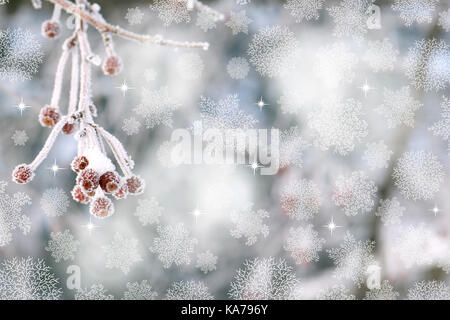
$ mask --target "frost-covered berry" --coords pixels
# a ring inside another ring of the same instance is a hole
[[[75,185],[71,193],[74,200],[78,202],[83,204],[87,204],[90,200],[89,196],[85,193],[79,185]]]
[[[126,179],[126,183],[128,187],[128,192],[135,195],[141,194],[144,190],[145,186],[145,183],[143,179],[136,175],[132,175],[134,176],[131,176]]]
[[[114,193],[113,194],[114,198],[118,200],[123,199],[125,199],[128,195],[128,186],[125,181],[122,181],[122,183],[118,190]]]
[[[85,169],[89,164],[89,163],[88,159],[84,156],[79,156],[75,158],[74,159],[71,164],[71,166],[72,170],[78,173],[79,172]]]
[[[61,27],[59,22],[54,20],[46,20],[48,21],[44,21],[41,28],[41,32],[44,37],[51,38],[57,38],[59,35],[61,31]]]
[[[64,134],[69,135],[73,133],[76,127],[76,125],[75,123],[71,123],[67,122],[68,123],[65,123],[62,129],[62,131]]]
[[[83,190],[89,194],[91,192],[95,191],[99,184],[99,174],[94,170],[89,168],[84,170],[79,173],[77,179],[77,183]]]
[[[48,105],[46,105],[40,110],[39,119],[40,122],[42,126],[48,127],[52,127],[58,122],[60,118],[60,114],[57,108],[52,107]]]
[[[120,73],[122,69],[122,62],[120,57],[118,56],[113,55],[106,58],[102,66],[102,71],[103,69],[104,74],[112,76],[116,75]]]
[[[113,171],[109,171],[105,173],[100,177],[99,182],[100,186],[104,192],[108,193],[112,193],[118,189],[120,185],[120,176],[115,172]]]
[[[96,195],[90,205],[90,213],[96,217],[99,218],[105,218],[111,216],[114,212],[114,208],[113,204],[110,199],[103,195]]]
[[[29,182],[33,179],[34,175],[34,173],[30,166],[26,164],[21,164],[16,166],[12,173],[12,180],[17,183],[22,184],[28,183]]]

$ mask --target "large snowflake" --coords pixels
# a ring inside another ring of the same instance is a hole
[[[249,71],[249,64],[245,58],[241,57],[234,57],[228,62],[227,67],[227,71],[229,75],[232,79],[236,79],[239,80],[244,79],[247,75]]]
[[[283,186],[280,199],[282,209],[289,217],[298,220],[308,220],[313,218],[319,211],[321,204],[321,194],[319,188],[313,181],[305,179],[293,180]]]
[[[142,258],[138,250],[138,240],[134,238],[126,238],[122,235],[120,233],[116,233],[111,243],[108,245],[101,247],[105,253],[106,257],[105,267],[110,269],[117,268],[121,270],[124,274],[128,274],[132,266],[136,263],[142,261]]]
[[[433,13],[439,0],[394,0],[392,7],[393,11],[396,11],[400,13],[400,17],[406,26],[411,26],[413,22],[422,23],[431,23],[433,17]]]
[[[336,278],[351,280],[360,288],[365,281],[367,268],[375,262],[372,252],[376,242],[368,241],[357,241],[351,233],[347,231],[342,244],[338,247],[327,250],[336,267],[334,274]]]
[[[133,8],[128,8],[127,10],[127,14],[125,15],[125,19],[127,20],[130,25],[141,24],[144,13],[137,7]]]
[[[407,296],[408,300],[450,300],[450,289],[445,282],[441,281],[431,280],[433,281],[426,281],[416,282],[413,287],[408,290]]]
[[[377,288],[367,291],[365,294],[364,300],[397,300],[399,296],[399,293],[395,291],[393,287],[389,282],[388,280],[383,280],[378,290]]]
[[[449,32],[450,30],[450,9],[445,10],[447,11],[442,11],[439,15],[438,25],[439,25],[447,32]]]
[[[239,239],[243,237],[246,238],[246,245],[250,246],[256,243],[258,239],[258,236],[267,237],[269,233],[269,227],[264,223],[264,219],[269,218],[269,213],[262,209],[255,211],[253,209],[253,204],[248,203],[241,208],[237,210],[233,210],[230,215],[230,221],[234,224],[234,228],[230,232],[233,237]]]
[[[294,33],[290,31],[288,27],[284,26],[272,26],[262,28],[258,33],[254,35],[249,45],[248,54],[250,57],[250,62],[262,76],[266,76],[270,78],[287,74],[293,67],[296,63],[298,55],[299,44],[295,37]]]
[[[303,156],[305,149],[310,146],[310,143],[305,140],[302,136],[301,131],[296,125],[290,128],[281,132],[280,138],[279,151],[279,163],[281,168],[292,166],[303,167]]]
[[[400,125],[405,125],[409,127],[414,127],[414,120],[415,112],[423,106],[420,102],[412,97],[409,86],[405,86],[400,89],[395,91],[385,88],[383,94],[383,104],[375,109],[378,113],[382,114],[387,120],[388,128],[395,128]]]
[[[389,225],[400,224],[401,220],[400,220],[405,210],[405,207],[401,206],[399,202],[396,197],[391,198],[393,199],[380,200],[380,204],[376,212],[375,211],[375,215],[380,217],[384,225]]]
[[[124,119],[122,129],[128,135],[133,135],[137,133],[138,133],[141,125],[139,121],[134,117],[129,117],[131,118]]]
[[[388,163],[390,159],[393,152],[389,149],[382,139],[381,141],[369,143],[367,144],[367,148],[364,153],[363,158],[368,164],[370,169],[373,170],[379,168],[388,168]]]
[[[216,266],[218,257],[216,256],[208,250],[208,251],[200,253],[197,256],[196,268],[199,268],[202,272],[206,274],[207,273],[216,270]]]
[[[441,108],[442,110],[441,115],[442,119],[432,125],[432,126],[428,129],[432,131],[434,135],[442,137],[445,141],[448,141],[449,150],[450,152],[450,99],[445,96],[443,96],[443,100],[441,104]]]
[[[305,264],[318,261],[319,259],[319,253],[322,249],[325,242],[325,240],[319,237],[318,232],[314,230],[313,226],[314,225],[310,224],[305,227],[300,226],[296,228],[290,228],[289,232],[284,249],[290,253],[291,257],[295,260],[296,264]]]
[[[67,260],[74,260],[76,252],[77,252],[80,245],[80,241],[74,239],[74,237],[67,228],[64,232],[51,232],[50,237],[51,238],[48,243],[48,245],[44,250],[51,252],[52,257],[54,258],[56,262],[60,262],[62,260],[66,261]]]
[[[432,199],[439,190],[444,178],[443,166],[442,165],[434,154],[430,151],[418,150],[420,151],[409,151],[404,153],[398,160],[393,172],[393,177],[395,185],[399,188],[401,193],[405,198],[415,200],[427,200]]]
[[[56,300],[60,298],[62,291],[58,286],[59,280],[55,277],[50,268],[46,265],[44,261],[39,259],[35,261],[32,257],[24,258],[17,258],[15,257],[3,262],[0,268],[0,300]]]
[[[280,106],[283,113],[292,114],[298,114],[304,107],[304,99],[302,93],[298,90],[285,90],[282,94],[278,101],[277,101]]]
[[[238,35],[236,34],[242,33],[247,34],[248,32],[248,26],[253,20],[247,17],[246,12],[245,10],[242,10],[238,12],[231,12],[230,15],[229,20],[225,22],[225,25],[231,29],[233,35]]]
[[[40,201],[40,205],[45,214],[50,217],[56,217],[64,215],[67,211],[70,203],[69,198],[67,194],[63,189],[59,188],[48,188],[44,193]]]
[[[170,95],[168,87],[162,87],[158,90],[148,90],[143,87],[142,92],[141,103],[133,109],[136,114],[143,117],[147,128],[151,129],[158,125],[163,124],[171,128],[173,122],[172,117],[174,111],[178,109],[180,105],[178,101]]]
[[[199,11],[197,14],[197,16],[196,25],[201,28],[204,32],[207,32],[208,30],[215,29],[216,27],[216,20],[208,13],[204,11]]]
[[[165,26],[169,26],[173,23],[190,22],[191,18],[189,9],[187,5],[186,1],[174,0],[155,0],[150,6],[150,10],[158,12],[158,16],[163,22]]]
[[[190,280],[192,281],[181,281],[173,283],[167,291],[166,296],[166,300],[213,300],[214,296],[209,293],[209,290],[203,282]]]
[[[284,8],[290,11],[290,14],[294,17],[296,22],[299,23],[303,21],[303,19],[308,20],[313,20],[313,19],[317,20],[319,17],[319,11],[323,6],[324,0],[286,0],[288,1],[284,4]]]
[[[362,105],[359,101],[352,99],[348,99],[344,101],[340,101],[333,99],[328,99],[323,101],[320,107],[313,111],[308,116],[308,126],[314,130],[315,140],[315,144],[319,146],[322,150],[327,150],[332,147],[335,152],[341,155],[346,155],[354,149],[356,143],[360,142],[368,133],[368,125],[366,121],[359,118],[363,115],[362,109]]]
[[[332,287],[325,290],[321,290],[317,295],[317,300],[354,300],[356,299],[355,295],[351,294],[347,288],[343,285],[341,284],[339,285],[333,285]]]
[[[144,280],[139,283],[139,282],[128,283],[126,284],[127,290],[124,294],[124,296],[121,300],[155,300],[158,295],[158,293],[154,291],[153,290],[151,286],[149,285],[147,280]]]
[[[372,70],[376,72],[383,71],[393,71],[399,52],[394,46],[388,38],[386,38],[382,40],[369,41],[367,50],[364,54],[363,59],[369,66]]]
[[[164,268],[169,268],[173,264],[178,266],[191,263],[191,259],[190,255],[194,252],[194,246],[198,243],[197,239],[191,237],[189,232],[183,224],[180,223],[174,226],[158,226],[157,231],[159,236],[154,238],[153,245],[150,249],[151,252],[158,254],[158,258],[162,263]]]
[[[74,296],[75,300],[114,300],[114,296],[109,294],[102,284],[94,284],[88,289],[78,289]]]
[[[251,260],[245,260],[243,268],[237,270],[234,280],[231,284],[231,288],[228,294],[232,299],[239,300],[275,300],[300,299],[301,291],[299,281],[296,277],[293,268],[288,265],[285,260],[281,259],[277,261],[272,257],[268,258],[258,258]]]
[[[158,202],[154,196],[149,199],[138,199],[138,206],[134,215],[138,217],[139,220],[143,226],[155,224],[159,224],[159,220],[164,210],[164,208],[160,206]]]
[[[12,240],[12,232],[17,229],[20,229],[24,235],[29,233],[31,226],[31,221],[28,216],[27,216],[22,213],[24,205],[31,205],[31,198],[27,194],[20,192],[15,193],[12,197],[6,193],[7,182],[0,181],[0,247],[9,244]]]

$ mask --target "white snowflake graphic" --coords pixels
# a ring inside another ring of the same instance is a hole
[[[64,215],[67,211],[70,203],[69,198],[65,191],[60,188],[48,188],[44,193],[40,201],[40,205],[45,214],[49,217],[56,217]]]
[[[305,264],[318,261],[319,257],[318,253],[322,250],[325,240],[319,237],[318,232],[314,230],[313,226],[314,225],[310,224],[305,227],[300,226],[296,228],[290,228],[289,232],[284,249],[289,252],[291,256],[297,264]]]
[[[176,66],[179,73],[181,77],[187,80],[194,80],[200,78],[204,69],[204,64],[202,59],[199,54],[195,53],[184,53],[186,54],[179,55],[177,59]]]
[[[253,22],[253,20],[247,17],[246,12],[245,10],[240,10],[242,11],[236,12],[231,11],[230,13],[229,20],[225,22],[225,25],[231,29],[233,35],[236,35],[240,33],[248,34],[248,25]]]
[[[405,207],[401,206],[399,202],[396,197],[391,198],[393,199],[380,200],[380,204],[375,214],[375,215],[380,217],[384,225],[391,225],[400,224],[401,220],[400,220],[405,210]]]
[[[51,269],[47,266],[43,260],[35,260],[31,257],[25,258],[19,258],[15,257],[4,261],[0,267],[0,300],[57,300],[61,297],[62,291],[58,286],[59,281],[54,275]]]
[[[16,146],[24,146],[28,140],[29,138],[25,130],[15,130],[14,134],[11,137],[11,138]]]
[[[439,190],[444,178],[443,166],[432,152],[420,150],[418,151],[409,151],[404,153],[398,160],[394,168],[393,175],[394,183],[399,189],[401,193],[405,198],[415,200],[427,200],[432,199]]]
[[[295,300],[300,298],[301,294],[301,290],[299,282],[294,273],[294,269],[287,264],[285,260],[281,259],[277,261],[272,257],[267,258],[258,258],[251,260],[245,260],[243,268],[237,270],[234,280],[231,284],[231,288],[228,294],[231,299],[240,300],[282,300],[291,299]]]
[[[256,71],[262,75],[270,78],[287,74],[295,66],[298,55],[299,43],[296,39],[294,33],[290,31],[288,27],[284,26],[263,27],[258,33],[254,35],[249,45],[248,54],[250,57],[249,62],[255,67]]]
[[[159,219],[162,215],[164,208],[160,206],[158,202],[154,196],[149,199],[138,199],[138,206],[134,215],[138,217],[139,220],[143,226],[155,224],[159,224]]]
[[[372,170],[380,168],[388,168],[388,163],[393,153],[392,151],[388,149],[387,145],[385,144],[383,140],[379,140],[381,141],[369,143],[366,145],[366,149],[363,156],[363,160],[366,161],[370,169]]]
[[[50,237],[51,238],[48,243],[47,247],[45,247],[45,250],[51,252],[52,257],[54,258],[56,262],[60,262],[62,260],[66,261],[67,260],[74,260],[76,252],[77,252],[80,245],[80,241],[74,239],[74,237],[71,233],[67,228],[64,232],[51,232]]]
[[[173,23],[178,24],[182,22],[188,23],[191,19],[190,15],[190,11],[187,5],[186,1],[174,0],[155,0],[150,6],[151,11],[157,11],[159,19],[163,22],[166,27],[171,25]]]
[[[94,284],[88,289],[79,289],[75,294],[75,300],[114,300],[114,296],[107,293],[108,291],[104,287],[102,284]]]
[[[450,152],[450,99],[445,96],[443,96],[443,100],[441,104],[441,108],[442,110],[441,115],[442,119],[432,125],[432,126],[428,129],[432,131],[435,136],[437,136],[441,137],[444,141],[448,141],[449,150]]]
[[[206,32],[212,29],[215,29],[216,27],[216,19],[205,11],[199,11],[197,14],[197,16],[196,25],[201,28],[204,32]]]
[[[343,285],[339,285],[334,285],[330,288],[323,290],[319,291],[318,295],[317,296],[317,300],[354,300],[356,299],[355,295],[351,294],[347,288]]]
[[[406,26],[411,26],[413,22],[422,23],[431,23],[433,17],[433,13],[439,0],[394,0],[392,7],[393,11],[399,12],[400,17],[403,22]]]
[[[414,120],[415,112],[423,106],[419,101],[414,99],[408,86],[405,86],[398,90],[394,91],[384,87],[383,98],[383,104],[375,109],[378,113],[382,114],[387,120],[388,128],[395,128],[400,125],[405,125],[409,127],[414,127]]]
[[[30,30],[24,30],[20,28],[0,30],[0,80],[19,81],[30,80],[35,73],[37,73],[39,66],[43,59],[43,55],[40,44]]]
[[[395,291],[393,287],[389,282],[388,280],[384,280],[381,284],[379,289],[373,289],[366,292],[365,295],[364,300],[397,300],[399,296],[399,293]]]
[[[284,168],[293,165],[291,166],[303,167],[303,157],[304,151],[311,145],[302,136],[300,129],[296,126],[295,126],[283,131],[282,130],[280,137],[279,154],[280,160],[279,158],[280,167]]]
[[[29,217],[23,214],[23,207],[26,205],[31,205],[31,199],[27,194],[20,192],[14,193],[11,197],[6,191],[7,183],[3,181],[0,181],[0,247],[9,244],[12,240],[12,232],[18,229],[26,236],[30,231],[31,225],[31,221]]]
[[[308,126],[314,130],[315,144],[323,150],[327,150],[332,147],[335,152],[341,155],[346,155],[354,149],[355,145],[368,135],[368,125],[366,121],[359,118],[363,115],[361,102],[353,99],[348,99],[344,101],[340,101],[333,99],[328,99],[323,101],[320,107],[313,111],[308,116]]]
[[[366,272],[368,267],[374,263],[374,257],[372,253],[375,243],[368,240],[364,242],[362,241],[357,241],[351,233],[347,232],[344,238],[344,240],[340,247],[326,250],[336,266],[334,274],[336,278],[343,279],[352,280],[358,287],[362,286],[366,279]]]
[[[157,76],[157,71],[151,68],[148,68],[147,70],[146,68],[143,74],[144,78],[146,82],[151,82],[155,80]]]
[[[236,0],[236,3],[239,5],[246,5],[252,2],[250,1],[252,0]]]
[[[142,261],[142,258],[138,250],[138,240],[135,238],[126,238],[122,235],[120,233],[116,233],[112,241],[109,245],[103,246],[102,248],[105,253],[106,257],[106,261],[105,266],[109,269],[117,268],[121,270],[124,274],[128,274],[132,266],[136,263]]]
[[[227,71],[229,75],[232,79],[240,80],[246,78],[249,71],[249,64],[245,58],[241,57],[234,57],[228,62],[227,67]]]
[[[207,273],[216,270],[216,266],[218,257],[213,254],[208,250],[208,251],[200,253],[197,256],[196,268],[199,268],[202,272]]]
[[[450,30],[450,9],[448,9],[448,10],[440,12],[439,15],[438,25],[442,27],[446,32],[449,32]]]
[[[323,6],[324,0],[286,0],[288,1],[284,4],[284,8],[290,11],[290,13],[295,19],[296,23],[302,23],[303,19],[308,20],[317,20],[319,17],[319,11]]]
[[[131,118],[124,119],[122,129],[128,135],[133,135],[138,133],[141,125],[139,121],[134,117],[129,117]]]
[[[158,293],[154,291],[153,290],[151,286],[149,285],[147,280],[144,280],[139,283],[140,282],[134,282],[130,283],[130,282],[126,284],[127,290],[124,294],[124,296],[121,300],[155,300],[158,295]]]
[[[283,113],[288,114],[298,114],[304,107],[304,99],[302,93],[298,90],[285,90],[277,102],[280,106]]]
[[[166,300],[213,300],[214,296],[209,293],[209,290],[203,282],[198,281],[194,281],[184,281],[174,282],[171,286],[167,291],[166,296]]]
[[[410,300],[450,300],[450,288],[444,283],[446,282],[433,280],[431,281],[426,281],[416,282],[413,287],[408,290],[407,299]]]
[[[142,92],[141,103],[133,109],[136,114],[143,117],[145,122],[145,126],[149,129],[151,129],[158,125],[162,124],[172,128],[172,120],[173,112],[181,106],[178,101],[170,95],[168,87],[162,87],[158,90],[148,90],[143,87]]]
[[[375,203],[374,200],[376,196],[377,188],[374,182],[368,178],[364,172],[360,171],[355,171],[348,176],[340,175],[337,179],[332,198],[335,204],[341,208],[347,216],[355,216],[360,212],[362,213],[371,211]]]
[[[291,180],[290,182],[283,186],[280,199],[282,209],[289,217],[298,220],[307,220],[311,219],[319,212],[321,204],[321,194],[319,189],[315,183],[312,180],[303,179],[299,180]]]
[[[394,46],[388,38],[386,38],[382,40],[370,41],[368,43],[368,47],[363,57],[363,61],[365,61],[374,72],[387,71],[393,71],[399,52]]]
[[[130,25],[141,24],[144,13],[137,7],[133,8],[128,8],[127,10],[127,14],[125,15],[125,19],[127,20]]]
[[[158,236],[154,238],[152,247],[149,248],[151,252],[158,254],[158,258],[162,263],[164,268],[170,268],[173,263],[178,266],[190,264],[191,260],[190,256],[194,251],[194,246],[198,243],[197,239],[191,237],[189,232],[183,224],[180,223],[174,226],[158,226],[157,230]]]
[[[269,227],[264,223],[264,219],[269,218],[269,213],[262,209],[255,211],[253,209],[253,204],[248,203],[241,208],[237,210],[233,210],[230,214],[230,219],[234,227],[230,232],[231,236],[237,239],[239,239],[243,237],[247,239],[245,245],[250,246],[256,243],[258,239],[258,236],[267,237],[269,233]]]

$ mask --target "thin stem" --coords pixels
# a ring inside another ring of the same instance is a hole
[[[59,61],[58,64],[56,72],[54,85],[50,106],[59,109],[59,101],[62,88],[62,84],[64,72],[69,53],[69,50],[66,48],[64,48]]]
[[[61,6],[57,4],[55,4],[54,7],[51,20],[54,21],[58,21],[60,20],[61,12]]]
[[[72,59],[71,80],[71,85],[69,102],[68,113],[69,115],[73,114],[76,110],[77,102],[78,101],[77,97],[79,89],[79,54],[77,48],[73,48],[72,53]]]

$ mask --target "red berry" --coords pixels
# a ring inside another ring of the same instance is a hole
[[[124,181],[120,187],[113,195],[117,200],[121,199],[125,199],[127,197],[128,193],[128,187],[126,183]]]
[[[112,201],[105,196],[102,195],[94,198],[90,205],[90,213],[93,215],[98,218],[105,218],[111,216],[114,212],[114,207]]]
[[[30,166],[26,164],[21,164],[16,166],[12,173],[12,180],[17,183],[20,184],[25,184],[29,182],[33,179],[34,175],[34,173]]]
[[[126,183],[128,187],[128,192],[132,194],[137,195],[143,193],[145,187],[145,183],[143,179],[136,175],[132,175],[134,176],[131,176],[126,179]]]
[[[77,185],[76,184],[71,193],[74,200],[78,202],[83,204],[87,204],[90,200],[89,196],[85,193],[83,191],[81,187]]]
[[[71,166],[72,170],[78,173],[79,172],[85,169],[89,164],[89,163],[88,159],[84,156],[79,156],[75,158],[74,159],[71,164]]]
[[[84,192],[88,193],[88,194],[95,191],[99,184],[99,175],[95,170],[91,169],[88,168],[81,171],[78,175],[77,180],[77,184],[82,188]]]
[[[120,185],[120,177],[117,173],[112,171],[108,171],[101,176],[99,180],[100,187],[107,193],[112,193],[118,189]]]
[[[55,108],[47,105],[41,109],[40,112],[39,116],[39,120],[42,126],[48,127],[52,127],[59,121],[60,117],[59,111]]]
[[[41,32],[44,37],[51,38],[55,38],[59,36],[61,29],[60,24],[58,21],[46,20],[48,21],[44,21],[41,28]]]
[[[75,123],[71,123],[67,122],[68,123],[65,123],[62,129],[62,131],[64,134],[69,135],[73,133],[76,127],[76,125]]]
[[[103,69],[104,74],[113,76],[118,74],[121,72],[122,68],[122,62],[120,57],[115,55],[107,57],[102,66],[102,71]]]

